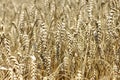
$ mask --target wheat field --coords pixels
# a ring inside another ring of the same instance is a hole
[[[120,80],[120,0],[0,0],[0,80]]]

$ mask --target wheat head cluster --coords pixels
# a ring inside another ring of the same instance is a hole
[[[0,0],[0,80],[120,80],[120,0]]]

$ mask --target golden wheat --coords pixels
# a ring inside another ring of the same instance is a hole
[[[1,10],[0,17],[0,80],[120,80],[120,0],[0,0],[0,12]]]

